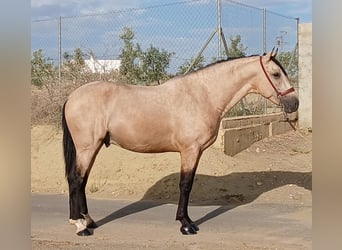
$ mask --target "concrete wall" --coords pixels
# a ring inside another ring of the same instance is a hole
[[[312,128],[312,23],[303,23],[299,25],[298,29],[299,49],[299,79],[298,77],[299,85],[299,89],[298,91],[300,104],[299,102],[298,119],[298,126],[303,129]]]
[[[284,133],[291,130],[291,127],[285,120],[283,113],[277,113],[273,114],[248,116],[235,117],[231,118],[226,118],[221,121],[218,137],[216,141],[213,146],[222,150],[228,155],[232,156],[238,153],[247,148],[252,144],[262,139],[270,136]],[[288,115],[288,117],[292,122],[296,123],[297,117],[297,113],[293,113]]]

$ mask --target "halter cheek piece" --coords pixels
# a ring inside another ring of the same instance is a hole
[[[288,94],[295,91],[296,90],[292,87],[288,89],[283,91],[279,91],[272,82],[269,76],[266,71],[262,62],[262,56],[258,57],[260,58],[260,64],[265,75],[271,85],[277,94],[278,97],[287,95]]]

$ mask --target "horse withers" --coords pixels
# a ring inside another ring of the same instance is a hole
[[[179,186],[180,194],[176,218],[181,224],[180,231],[184,234],[194,234],[199,230],[188,214],[188,202],[197,166],[202,153],[207,148],[216,140],[221,119],[237,102],[249,93],[258,93],[276,104],[282,105],[286,113],[296,112],[299,103],[297,95],[291,86],[285,70],[275,58],[277,52],[273,50],[262,56],[253,56],[219,62],[183,76],[177,76],[158,86],[142,86],[122,84],[99,81],[83,85],[71,93],[64,105],[62,118],[64,155],[66,167],[66,176],[69,187],[69,194],[70,222],[76,226],[76,233],[82,236],[91,234],[87,228],[96,227],[95,223],[88,212],[85,190],[89,174],[99,151],[103,145],[108,146],[114,144],[131,151],[147,153],[179,152],[181,157],[180,180]]]

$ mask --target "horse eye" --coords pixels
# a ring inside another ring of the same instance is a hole
[[[277,72],[272,75],[276,78],[280,78],[280,76],[281,76],[279,72]]]

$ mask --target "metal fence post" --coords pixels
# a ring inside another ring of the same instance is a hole
[[[296,18],[296,22],[297,34],[296,49],[296,58],[298,59],[297,62],[297,67],[298,71],[296,79],[297,87],[299,90],[299,29],[300,19],[298,18]]]
[[[267,13],[266,8],[263,8],[263,53],[267,53],[267,22],[266,17],[267,19]],[[267,99],[265,99],[264,102],[264,114],[268,113],[267,112]]]
[[[61,52],[62,54],[61,49],[61,16],[59,16],[58,21],[58,72],[59,88],[61,84],[61,69],[62,59]]]
[[[263,52],[266,53],[267,53],[267,24],[266,19],[267,15],[266,8],[264,8],[263,11]]]
[[[222,55],[221,46],[222,48],[221,41],[222,34],[221,21],[221,1],[219,0],[217,0],[217,13],[218,21],[217,19],[218,25],[217,29],[218,33],[218,60],[221,60],[222,59]]]

